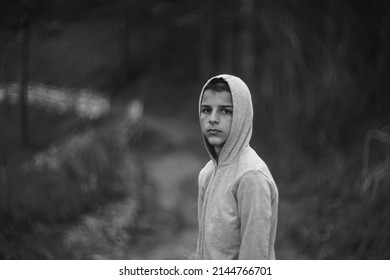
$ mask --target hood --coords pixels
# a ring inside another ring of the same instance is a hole
[[[203,97],[204,89],[210,81],[216,78],[223,78],[229,85],[232,97],[233,107],[233,112],[230,133],[219,155],[218,164],[220,166],[229,164],[237,160],[239,155],[242,150],[248,147],[252,135],[253,117],[253,108],[250,91],[245,83],[240,78],[230,75],[223,74],[210,78],[203,87],[200,95],[198,111],[200,115],[201,102]],[[216,166],[217,162],[212,153],[212,148],[207,139],[203,135],[204,142],[209,155]]]

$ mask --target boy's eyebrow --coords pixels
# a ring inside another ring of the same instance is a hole
[[[231,108],[234,106],[232,105],[220,105],[217,107],[224,108]],[[201,104],[201,107],[211,107],[211,105],[205,104]]]

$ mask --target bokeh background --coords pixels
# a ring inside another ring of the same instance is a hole
[[[251,89],[255,112],[254,133],[251,144],[268,164],[279,188],[280,200],[276,253],[278,259],[390,259],[390,93],[390,22],[390,2],[385,0],[370,1],[350,0],[329,1],[321,0],[216,0],[212,1],[166,0],[1,0],[0,9],[0,259],[190,259],[194,257],[197,234],[197,174],[207,160],[197,120],[197,104],[200,91],[207,78],[220,73],[230,73],[241,77]]]

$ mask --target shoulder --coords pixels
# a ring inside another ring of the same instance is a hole
[[[245,173],[239,178],[238,185],[238,192],[245,193],[253,193],[251,194],[260,193],[265,194],[273,199],[278,196],[277,188],[272,178],[270,178],[260,170],[250,170]]]
[[[239,184],[242,185],[250,185],[257,186],[266,185],[272,183],[260,170],[250,170],[245,173],[239,178]]]
[[[268,180],[275,185],[275,183],[272,175],[267,165],[259,155],[250,147],[248,147],[242,154],[240,158],[239,165],[239,169],[242,169],[241,176],[245,175],[248,171],[258,171]],[[246,176],[253,177],[253,172],[248,174],[250,175],[246,175]],[[254,174],[258,175],[260,174],[255,173]],[[256,177],[260,177],[262,176],[258,176]]]

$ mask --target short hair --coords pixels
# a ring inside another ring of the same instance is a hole
[[[227,91],[227,92],[231,93],[230,88],[227,82],[222,78],[214,78],[205,86],[204,91],[209,90],[211,90],[217,92]]]

